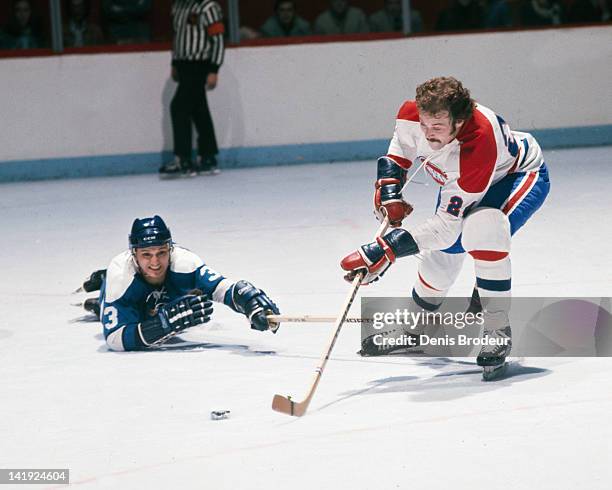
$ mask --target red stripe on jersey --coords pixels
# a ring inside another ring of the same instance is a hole
[[[223,23],[222,22],[218,22],[211,25],[207,28],[207,31],[208,35],[213,36],[217,35],[222,34],[225,32],[225,28]]]
[[[419,280],[423,283],[426,287],[435,291],[442,291],[433,287],[424,280],[420,273],[418,273]]]
[[[415,101],[409,100],[404,103],[401,107],[397,115],[397,119],[406,120],[416,122],[420,121],[419,117],[419,113]]]
[[[516,169],[517,168],[519,159],[521,155],[519,153],[516,158],[511,168],[508,170],[507,175],[512,174]]]
[[[475,109],[472,117],[462,127],[457,137],[460,143],[460,175],[457,183],[465,192],[474,193],[483,192],[487,187],[494,172],[497,155],[497,146],[493,128],[490,122],[479,110]]]
[[[527,193],[533,182],[537,177],[537,172],[530,172],[519,189],[515,194],[506,204],[502,210],[503,214],[508,214],[512,209],[517,202],[523,198],[526,193]]]
[[[412,162],[409,159],[395,155],[391,154],[387,154],[386,156],[391,159],[398,165],[404,169],[407,170],[412,166]]]
[[[491,261],[495,261],[502,260],[510,254],[507,252],[494,251],[486,250],[476,250],[468,252],[475,260]]]

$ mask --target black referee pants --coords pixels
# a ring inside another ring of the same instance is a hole
[[[178,86],[170,105],[174,143],[174,153],[185,161],[190,161],[192,153],[192,123],[194,124],[198,135],[198,154],[204,159],[218,154],[218,148],[213,124],[208,105],[206,93],[206,80],[209,73],[209,64],[204,61],[175,61],[174,65],[178,73]]]

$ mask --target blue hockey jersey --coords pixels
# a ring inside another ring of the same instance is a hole
[[[200,257],[186,249],[174,245],[170,259],[170,266],[163,284],[159,286],[154,286],[147,283],[138,271],[135,261],[130,251],[123,252],[114,258],[109,265],[100,295],[100,319],[103,325],[105,339],[109,348],[116,351],[127,351],[143,349],[145,345],[140,337],[138,324],[152,317],[159,306],[189,293],[195,289],[199,289],[214,301],[224,304],[237,311],[232,299],[232,291],[235,284],[203,263]]]

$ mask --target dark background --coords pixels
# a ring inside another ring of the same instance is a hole
[[[273,12],[275,0],[240,0],[240,25],[258,29]],[[170,16],[172,0],[154,0],[154,6],[149,18],[152,31],[153,41],[171,41]],[[412,0],[412,6],[421,13],[424,22],[425,30],[432,30],[439,12],[447,7],[453,0]],[[296,0],[298,14],[312,23],[320,13],[329,6],[329,0]],[[30,0],[33,6],[34,11],[42,20],[48,35],[49,28],[49,0]],[[350,4],[364,10],[368,15],[384,7],[384,0],[351,0]],[[101,0],[92,0],[90,20],[104,28],[104,20],[101,14]],[[0,26],[5,25],[10,15],[12,0],[1,0],[0,5]],[[507,0],[516,15],[518,12],[518,8],[522,0]],[[218,0],[224,10],[227,16],[227,0]],[[575,0],[562,0],[566,6],[571,4]],[[65,16],[66,8],[62,2],[62,12]]]

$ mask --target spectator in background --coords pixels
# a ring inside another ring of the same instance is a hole
[[[562,7],[560,3],[554,0],[523,0],[521,8],[521,23],[525,26],[539,26],[560,25],[563,19],[562,12]]]
[[[5,49],[28,49],[44,47],[42,32],[39,20],[32,12],[32,6],[29,0],[14,0],[12,6],[11,15],[7,24],[3,32],[0,32],[0,48]]]
[[[403,30],[402,7],[402,0],[385,0],[384,4],[384,8],[376,12],[369,17],[369,23],[371,32],[400,32]],[[423,29],[423,23],[421,15],[419,11],[411,9],[410,21],[411,25],[410,32],[421,32]]]
[[[265,21],[260,30],[264,37],[279,37],[302,36],[306,36],[312,33],[309,23],[304,19],[296,15],[296,8],[294,0],[276,0],[274,9],[276,13]]]
[[[64,45],[67,47],[80,47],[101,44],[103,41],[103,36],[101,28],[88,20],[90,12],[90,0],[66,0],[67,21],[63,23],[63,29]]]
[[[102,5],[105,18],[107,25],[109,38],[114,42],[118,44],[130,44],[147,43],[151,40],[150,27],[146,18],[151,10],[152,0],[104,0]]]
[[[484,22],[484,27],[489,28],[498,28],[509,27],[513,25],[512,13],[507,1],[508,0],[489,0],[486,6],[486,10]]]
[[[315,21],[314,28],[315,34],[321,34],[325,35],[336,34],[365,33],[369,32],[369,28],[365,14],[361,9],[350,6],[348,0],[330,0],[330,5],[329,9],[320,14]]]
[[[436,26],[436,31],[460,31],[478,29],[483,26],[484,12],[481,4],[479,0],[453,0],[449,8],[440,12]]]
[[[606,22],[611,20],[611,12],[608,0],[575,0],[570,6],[567,18],[567,22],[572,23],[589,23]]]
[[[245,41],[262,38],[262,36],[260,32],[250,26],[242,25],[239,30],[240,41]]]

